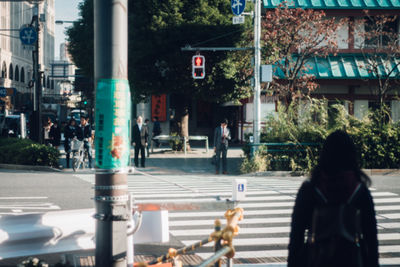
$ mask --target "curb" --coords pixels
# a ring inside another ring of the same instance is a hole
[[[55,168],[47,166],[26,165],[9,164],[0,164],[0,169],[22,170],[34,171],[53,172],[62,172],[62,170]]]

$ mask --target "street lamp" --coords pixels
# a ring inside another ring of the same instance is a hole
[[[59,25],[63,25],[65,23],[74,23],[74,21],[61,20],[57,20],[56,19],[55,24]]]

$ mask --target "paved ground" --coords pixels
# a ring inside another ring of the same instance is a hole
[[[154,153],[150,153],[150,157],[146,157],[146,169],[138,168],[138,170],[144,170],[148,173],[153,174],[167,174],[200,173],[215,173],[215,166],[211,164],[211,158],[214,153],[211,147],[207,153],[205,147],[195,147],[185,155],[183,152],[177,152],[165,147],[154,149]],[[240,174],[239,168],[244,156],[241,148],[235,147],[231,147],[228,151],[228,174],[234,175]],[[66,166],[64,151],[60,150],[62,155],[60,164],[65,168]],[[63,171],[72,172],[72,168],[68,169],[64,169]],[[133,150],[131,150],[132,160],[132,166],[133,162]]]

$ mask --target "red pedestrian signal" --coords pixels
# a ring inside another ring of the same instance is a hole
[[[196,55],[192,57],[192,75],[193,79],[204,79],[205,77],[205,60],[204,56],[200,55]]]

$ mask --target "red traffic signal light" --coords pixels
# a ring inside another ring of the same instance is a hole
[[[205,60],[204,56],[200,55],[196,55],[192,57],[192,77],[195,79],[204,79],[205,77]]]
[[[203,65],[203,57],[197,56],[196,58],[195,56],[194,63],[195,61],[195,66],[198,67],[199,67]]]

